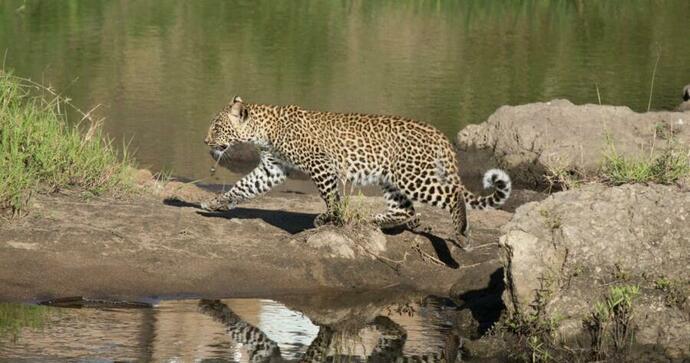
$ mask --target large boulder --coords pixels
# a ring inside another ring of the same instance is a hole
[[[617,152],[627,157],[638,157],[648,152],[653,143],[656,150],[662,149],[667,145],[663,140],[674,136],[681,143],[690,145],[690,112],[659,112],[637,113],[625,106],[575,105],[566,100],[554,100],[550,102],[501,107],[484,123],[466,127],[458,133],[456,142],[466,160],[485,160],[481,164],[497,165],[508,170],[515,184],[531,187],[544,185],[549,171],[575,171],[579,173],[594,173],[598,170],[610,143],[614,143]],[[471,174],[480,174],[482,170],[466,171]]]
[[[636,343],[642,346],[652,346],[668,357],[690,357],[690,305],[688,297],[690,290],[690,194],[672,186],[652,185],[626,185],[615,188],[593,183],[580,189],[557,193],[540,202],[529,203],[518,208],[512,220],[503,227],[505,234],[499,239],[502,248],[506,288],[503,299],[509,314],[513,316],[538,316],[545,321],[558,321],[557,334],[566,341],[588,336],[587,321],[592,317],[597,303],[604,301],[611,293],[612,286],[640,286],[639,295],[634,299],[632,320],[636,330]]]

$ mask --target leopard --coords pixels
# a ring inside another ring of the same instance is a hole
[[[301,170],[312,180],[326,205],[326,211],[316,216],[313,223],[316,227],[335,222],[338,218],[338,206],[342,199],[340,184],[346,182],[359,186],[376,185],[382,189],[387,208],[384,212],[375,215],[368,221],[382,229],[405,227],[412,229],[423,228],[414,207],[416,201],[450,211],[454,233],[450,238],[460,246],[469,248],[469,226],[466,209],[487,209],[501,207],[511,195],[511,179],[505,171],[496,168],[486,171],[483,176],[483,187],[494,191],[487,195],[477,195],[468,190],[460,180],[460,167],[455,149],[443,133],[427,123],[399,116],[309,110],[296,105],[277,105],[246,103],[237,95],[213,118],[204,141],[217,164],[226,158],[231,147],[241,143],[256,145],[261,159],[255,169],[235,183],[230,189],[201,204],[202,208],[211,211],[229,210],[241,203],[266,193],[284,181],[291,170]]]

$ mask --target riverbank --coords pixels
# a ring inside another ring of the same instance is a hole
[[[486,288],[493,273],[501,267],[498,258],[499,228],[510,219],[511,213],[503,211],[478,211],[470,213],[474,250],[467,252],[442,240],[452,234],[452,227],[444,211],[431,208],[420,208],[423,220],[433,228],[431,234],[417,234],[407,231],[384,235],[380,231],[367,227],[341,230],[328,227],[313,230],[312,219],[324,208],[318,196],[286,192],[269,194],[226,213],[208,213],[198,208],[198,203],[212,194],[189,184],[170,182],[162,186],[150,178],[147,188],[131,196],[118,198],[94,197],[86,199],[75,191],[36,196],[29,216],[0,225],[0,301],[28,301],[65,296],[78,296],[132,299],[154,296],[193,296],[216,297],[267,296],[324,291],[356,291],[388,289],[407,289],[442,295]],[[358,203],[373,211],[384,207],[382,199],[362,196]],[[370,245],[371,241],[378,241],[378,246]]]

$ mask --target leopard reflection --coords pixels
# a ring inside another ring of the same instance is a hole
[[[200,311],[212,317],[225,326],[227,333],[234,342],[242,344],[248,352],[249,363],[269,363],[288,362],[282,356],[280,348],[276,342],[272,340],[260,329],[247,322],[234,312],[224,303],[219,300],[200,300],[199,305]],[[421,355],[404,355],[403,349],[407,340],[407,333],[404,328],[386,316],[378,315],[363,325],[375,329],[379,334],[376,344],[367,358],[365,362],[376,363],[393,362],[400,363],[425,362],[436,363],[447,362],[444,352]],[[320,325],[318,333],[298,362],[303,363],[315,363],[336,362],[344,360],[349,361],[346,356],[334,354],[332,349],[342,334],[338,327],[327,325]]]

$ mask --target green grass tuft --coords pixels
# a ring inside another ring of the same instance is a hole
[[[601,169],[602,177],[608,182],[615,185],[619,185],[629,183],[647,183],[670,184],[677,182],[680,179],[690,175],[690,151],[684,146],[679,144],[674,140],[669,140],[667,147],[663,150],[659,152],[652,151],[648,156],[635,159],[626,157],[617,152],[615,147],[610,139],[607,139],[609,145],[609,149],[605,156],[604,162]]]
[[[0,338],[8,336],[13,340],[16,340],[19,333],[23,328],[27,327],[33,329],[41,328],[49,318],[52,311],[48,308],[44,306],[8,303],[0,303]]]
[[[679,280],[671,279],[664,277],[660,277],[654,281],[654,288],[663,292],[664,296],[665,304],[670,307],[678,307],[681,311],[690,294],[690,283],[684,283]]]
[[[590,332],[592,340],[592,352],[594,360],[600,360],[610,358],[612,354],[625,354],[634,341],[635,326],[633,320],[634,309],[633,303],[635,299],[640,293],[639,287],[635,285],[625,285],[621,286],[614,286],[610,288],[609,292],[602,301],[597,302],[590,317],[583,322]]]
[[[24,211],[33,192],[50,192],[66,188],[77,187],[94,195],[107,191],[120,192],[130,187],[132,182],[130,166],[134,163],[125,150],[120,156],[113,147],[111,140],[104,137],[100,123],[70,104],[68,99],[62,97],[49,88],[0,70],[0,211],[9,210],[15,215]],[[74,125],[68,124],[66,112],[69,108],[83,116],[81,123]]]

